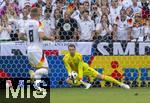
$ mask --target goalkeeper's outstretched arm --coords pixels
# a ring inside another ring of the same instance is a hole
[[[66,58],[63,59],[64,63],[66,70],[67,68],[68,76],[71,76],[71,71],[72,71],[70,66],[66,60],[64,59]]]

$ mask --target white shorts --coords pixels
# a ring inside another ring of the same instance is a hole
[[[31,65],[32,66],[36,68],[48,68],[48,64],[45,54],[44,55],[42,48],[41,50],[40,46],[32,45],[34,46],[29,46],[27,49],[27,54],[29,61]]]

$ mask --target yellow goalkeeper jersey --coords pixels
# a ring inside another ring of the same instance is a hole
[[[76,71],[78,73],[78,77],[81,78],[83,77],[83,68],[84,62],[82,58],[82,55],[78,52],[76,50],[75,55],[74,57],[70,56],[70,54],[68,53],[65,55],[63,59],[64,63],[65,66],[69,74],[70,73],[72,72],[70,71]]]

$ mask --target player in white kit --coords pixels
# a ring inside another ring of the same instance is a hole
[[[40,87],[38,86],[41,81],[41,77],[44,75],[48,76],[48,65],[47,60],[44,53],[43,54],[42,45],[42,40],[48,40],[50,39],[46,37],[44,33],[43,27],[41,23],[41,22],[38,21],[39,15],[39,9],[37,8],[33,8],[31,11],[31,19],[27,21],[26,25],[25,25],[23,34],[26,34],[27,40],[27,46],[28,44],[27,51],[27,55],[30,63],[32,67],[33,67],[37,70],[35,72],[32,70],[29,71],[29,73],[31,77],[31,79],[35,79],[35,86],[37,90],[42,91]]]

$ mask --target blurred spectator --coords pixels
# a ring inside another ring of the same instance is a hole
[[[26,5],[26,4],[30,4],[31,7],[33,5],[34,7],[34,4],[38,1],[36,0],[14,0],[18,2],[18,5],[21,11]]]
[[[55,23],[54,18],[51,18],[50,15],[50,11],[49,10],[45,10],[45,16],[43,21],[42,22],[44,26],[44,31],[46,36],[52,40],[50,41],[54,41],[55,39],[55,34],[54,36],[55,32]]]
[[[110,11],[111,23],[114,23],[115,20],[118,15],[120,15],[120,11],[122,8],[122,6],[120,6],[118,0],[112,0],[111,6],[110,7]]]
[[[94,20],[95,26],[99,21],[99,19],[102,15],[101,9],[99,8],[97,4],[93,4],[92,7],[92,11],[91,9],[92,13],[91,11],[92,18],[91,16],[92,20]]]
[[[78,28],[77,21],[74,19],[72,19],[70,13],[66,12],[65,13],[64,18],[59,19],[57,26],[57,38],[59,38],[61,40],[66,40],[64,41],[68,40],[66,41],[70,40],[69,41],[75,40],[78,33],[77,30],[78,32]]]
[[[22,33],[27,22],[27,20],[29,20],[30,19],[29,14],[28,8],[25,7],[22,12],[22,18],[21,18],[17,21],[18,23],[18,27],[19,31],[18,35],[19,37],[21,32]]]
[[[149,18],[150,16],[150,1],[148,0],[141,0],[142,4],[142,18]]]
[[[136,15],[135,13],[134,21],[132,29],[132,33],[131,38],[132,36],[132,41],[143,41],[144,36],[143,25],[141,21],[142,18],[140,14],[138,12]]]
[[[11,37],[12,41],[14,41],[18,40],[18,22],[17,21],[19,17],[18,16],[16,10],[15,12],[15,8],[12,8],[14,7],[10,4],[7,8],[6,14],[8,18],[8,21],[12,28]]]
[[[61,12],[62,17],[64,17],[65,11],[66,13],[65,1],[63,0],[58,0],[56,3],[56,9],[59,9]]]
[[[101,6],[108,6],[108,0],[101,0]]]
[[[10,34],[12,30],[11,25],[8,24],[8,19],[6,15],[4,15],[1,17],[0,28],[0,40],[11,40],[10,35]]]
[[[54,18],[55,22],[55,25],[57,25],[57,23],[58,23],[60,18],[62,18],[61,11],[58,9],[57,8],[54,12],[54,16],[51,17]]]
[[[37,6],[35,7],[39,6],[37,7],[43,7],[47,4],[42,0],[37,0],[37,2],[31,6]]]
[[[122,10],[121,8],[120,15],[116,17],[115,22],[114,24],[117,24],[112,28],[114,29],[113,32],[113,39],[116,40],[122,41],[123,40],[130,41],[131,35],[131,28],[129,27],[131,27],[128,23],[126,12],[123,8]]]
[[[83,13],[84,9],[84,5],[82,4],[80,4],[77,9],[78,10],[75,10],[71,16],[73,18],[78,21],[79,20],[81,19],[81,14]]]
[[[40,20],[41,22],[43,18],[44,20],[44,13],[46,5],[47,4],[43,1],[45,0],[36,0],[38,1],[31,6],[34,7],[38,7],[40,9],[40,13],[41,17],[40,15]],[[46,0],[49,1],[51,0]]]
[[[135,14],[138,13],[140,13],[142,12],[142,5],[140,1],[136,0],[132,0],[133,4],[132,6],[134,15]]]
[[[76,7],[77,9],[80,4],[79,0],[72,0],[72,1]],[[82,4],[82,3],[81,2],[81,4]]]
[[[9,0],[0,0],[0,9],[1,9],[6,6],[9,5],[10,1],[9,3]]]
[[[50,13],[52,13],[53,8],[52,4],[52,0],[47,0],[46,3],[46,7],[45,5],[43,12],[44,12],[43,15],[45,12],[46,11]]]
[[[38,7],[39,9],[40,14],[39,19],[39,21],[43,21],[45,16],[44,16],[43,12],[42,7]]]
[[[94,39],[98,35],[98,39],[102,39],[107,40],[109,35],[109,39],[111,39],[111,33],[112,35],[114,40],[120,40],[118,41],[126,40],[131,41],[129,40],[136,41],[144,41],[149,40],[149,25],[150,5],[149,0],[0,0],[0,17],[4,16],[2,15],[7,15],[8,19],[8,24],[11,25],[12,30],[11,31],[9,35],[11,39],[11,40],[15,41],[18,40],[18,36],[22,30],[22,29],[26,23],[27,20],[30,19],[30,11],[32,7],[38,7],[40,12],[40,16],[39,21],[43,22],[45,28],[45,32],[47,36],[51,36],[53,41],[57,38],[58,41],[60,39],[61,41],[65,40],[70,41],[79,39],[84,41],[88,41]],[[96,28],[96,33],[97,35],[95,35],[95,26]],[[77,27],[80,26],[80,29]],[[86,12],[84,11],[88,11],[88,13]],[[94,26],[93,24],[94,21]]]
[[[148,19],[147,18],[146,23],[144,27],[144,29],[145,41],[150,41],[150,19]]]
[[[120,5],[124,8],[122,9],[128,9],[126,8],[132,7],[133,3],[132,0],[120,0]],[[119,0],[118,0],[118,1],[119,1]]]
[[[18,18],[17,11],[16,13],[15,9],[12,4],[9,4],[7,7],[6,14],[9,20],[13,20]]]
[[[132,7],[128,7],[126,10],[127,17],[130,19],[133,19],[134,15],[134,12]]]
[[[26,11],[28,18],[32,18],[30,16],[31,5],[29,1],[28,1],[24,3],[24,6],[22,10],[21,10],[22,12],[21,11],[19,16],[22,20],[23,16],[23,12],[25,12],[23,10],[26,9],[28,11]]]
[[[101,22],[96,25],[96,31],[98,38],[98,39],[102,41],[103,40],[104,41],[108,41],[112,39],[111,35],[112,31],[112,27],[109,22],[108,17],[106,14],[103,14],[101,20]]]
[[[22,10],[22,11],[19,16],[20,18],[21,19],[22,19],[27,16],[28,19],[31,18],[30,15],[31,6],[30,2],[25,2],[24,7]]]
[[[83,4],[86,11],[87,9],[90,13],[90,5],[88,1],[85,1]]]
[[[82,41],[88,41],[93,40],[93,38],[95,35],[95,28],[94,21],[90,19],[89,18],[89,11],[85,10],[82,15],[82,19],[77,23],[79,23],[80,31],[80,35],[79,39]]]
[[[105,6],[101,6],[101,13],[107,15],[108,17],[109,22],[112,26],[113,22],[111,19],[112,18],[110,14],[109,7]],[[101,18],[99,18],[99,23],[101,20]]]

